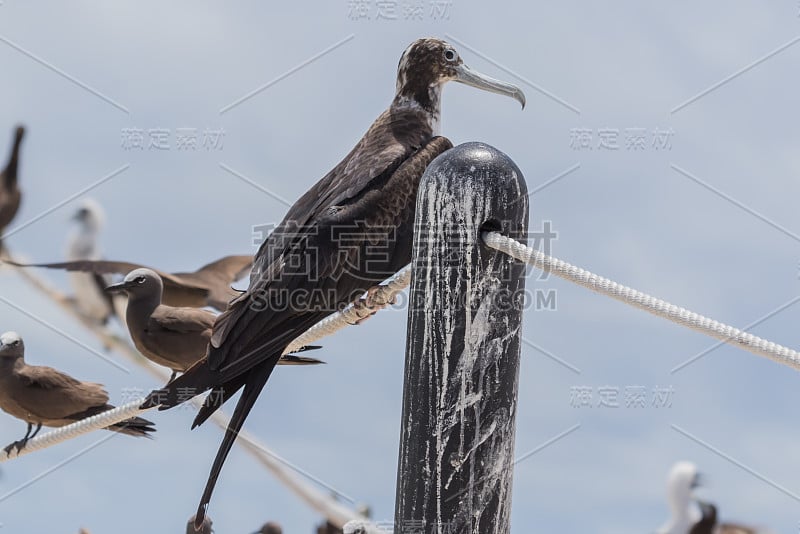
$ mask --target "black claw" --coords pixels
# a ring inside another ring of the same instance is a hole
[[[13,442],[7,446],[3,449],[6,453],[7,456],[11,456],[12,450],[16,448],[17,455],[26,445],[28,440],[24,439],[22,440],[18,440]]]

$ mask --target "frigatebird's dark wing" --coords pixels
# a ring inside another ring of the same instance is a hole
[[[346,157],[293,204],[276,231],[289,222],[302,226],[313,220],[329,207],[341,205],[347,200],[353,199],[382,177],[386,178],[404,161],[431,139],[432,133],[425,123],[425,118],[420,110],[410,109],[402,109],[398,110],[390,108],[379,116],[370,128]],[[268,239],[256,255],[257,261],[262,255],[263,249],[269,244]]]
[[[371,155],[360,163],[344,161],[376,177],[359,191],[351,190],[345,177],[327,178],[328,183],[337,184],[340,193],[327,195],[328,203],[314,202],[316,213],[309,217],[292,209],[308,222],[302,232],[284,241],[284,248],[251,282],[247,292],[233,302],[217,322],[214,329],[223,328],[225,333],[209,346],[209,355],[145,401],[145,406],[153,402],[155,394],[163,410],[185,400],[177,393],[192,388],[198,394],[209,388],[217,388],[223,392],[223,401],[244,387],[213,464],[200,504],[202,511],[207,506],[223,464],[243,424],[286,346],[296,337],[352,298],[357,291],[363,291],[399,269],[410,261],[410,245],[417,188],[422,174],[433,159],[453,146],[447,138],[437,137],[408,148],[408,154],[399,160],[381,157],[383,153],[393,154],[397,139],[377,136],[370,143],[360,142],[361,151],[352,152],[348,159]],[[278,308],[267,296],[267,306],[260,309],[253,305],[258,297],[270,291],[290,295],[296,292],[319,291],[323,296],[318,309],[308,303],[306,309]],[[374,271],[364,269],[363,259],[369,245],[383,245],[387,260]],[[357,241],[345,244],[335,241],[332,229],[343,228],[354,229]],[[193,426],[201,423],[222,405],[218,399],[204,404]],[[257,260],[277,246],[276,241],[271,235]],[[393,228],[404,234],[383,235],[386,228]],[[348,272],[340,266],[355,266],[362,272]],[[383,143],[383,147],[372,147],[371,143]],[[380,163],[381,173],[374,170]],[[295,264],[295,271],[286,267]]]
[[[419,109],[395,110],[390,108],[379,117],[350,153],[335,167],[300,198],[289,210],[283,220],[261,246],[256,256],[248,290],[234,301],[218,320],[212,338],[213,354],[210,360],[212,367],[218,367],[230,349],[236,352],[248,341],[239,340],[236,332],[249,331],[250,321],[257,316],[260,325],[270,324],[269,331],[276,332],[278,328],[267,322],[267,313],[250,314],[245,319],[241,316],[247,312],[249,301],[264,294],[277,278],[294,278],[296,283],[304,285],[309,283],[308,278],[284,276],[283,267],[285,258],[291,256],[299,257],[310,247],[316,247],[316,254],[322,262],[314,266],[318,280],[325,275],[325,247],[328,253],[339,254],[335,243],[315,242],[331,236],[333,225],[352,225],[357,218],[368,219],[382,206],[374,205],[377,197],[385,196],[390,210],[414,204],[416,197],[416,186],[427,164],[442,151],[453,146],[445,139],[428,146],[431,133]],[[374,221],[387,226],[397,226],[398,222],[386,212],[384,221]],[[225,340],[233,329],[237,341],[231,344]],[[394,176],[399,167],[405,163],[405,171]],[[329,256],[328,261],[336,262],[337,258]],[[286,293],[294,288],[284,287]],[[393,192],[384,190],[388,185]]]
[[[284,248],[251,283],[247,292],[233,302],[217,322],[207,358],[199,362],[160,391],[150,395],[144,405],[152,403],[156,394],[162,410],[183,401],[178,393],[192,387],[197,394],[212,387],[222,392],[224,402],[237,391],[243,389],[211,469],[198,512],[205,510],[225,460],[244,422],[286,346],[297,336],[353,297],[410,262],[410,244],[418,183],[426,167],[436,156],[453,146],[447,138],[437,137],[417,148],[413,147],[402,161],[382,160],[377,150],[371,164],[383,163],[384,170],[363,189],[348,197],[346,180],[333,181],[346,192],[328,196],[332,199],[342,200],[340,204],[317,204],[318,211],[297,235],[291,236]],[[314,291],[323,296],[317,305],[306,303],[303,308],[276,307],[272,296],[265,297],[265,306],[258,308],[258,295],[289,295]],[[386,262],[374,271],[364,269],[363,259],[370,244],[387,251]],[[193,427],[201,423],[221,405],[218,395],[210,395],[194,422]],[[343,245],[332,231],[338,228],[355,229],[355,241]],[[225,334],[213,342],[219,326],[225,327]],[[404,234],[381,234],[388,227]],[[365,169],[374,170],[373,166],[365,159]],[[342,269],[343,263],[357,270]],[[293,265],[299,270],[293,271],[286,268]],[[271,236],[266,243],[274,243]]]
[[[397,139],[393,126],[399,130],[412,119],[399,113],[390,115],[387,111],[376,123],[348,157],[299,200],[258,251],[249,289],[233,302],[214,327],[209,362],[212,368],[229,367],[228,354],[233,353],[238,373],[246,370],[257,357],[251,356],[242,360],[243,351],[252,351],[264,343],[263,332],[283,332],[289,329],[298,335],[329,313],[311,314],[274,313],[269,310],[253,311],[251,302],[277,290],[288,296],[310,288],[331,293],[338,302],[325,302],[329,307],[347,302],[358,289],[363,289],[392,275],[411,259],[397,259],[377,273],[375,261],[371,266],[358,266],[356,257],[369,255],[364,248],[386,239],[386,251],[391,258],[401,236],[370,235],[385,233],[410,224],[416,200],[417,183],[430,161],[453,144],[441,137],[425,144],[425,139]],[[293,274],[286,264],[289,257],[302,258]],[[372,272],[342,274],[343,269],[368,269]],[[352,172],[353,182],[362,184],[360,188],[347,181],[346,176]],[[321,183],[327,183],[332,189],[318,189]],[[408,249],[402,256],[410,256],[410,242]],[[349,233],[352,239],[340,237]],[[304,205],[309,211],[298,209]]]

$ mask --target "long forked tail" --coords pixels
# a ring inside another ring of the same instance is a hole
[[[238,376],[219,387],[212,389],[199,410],[192,424],[191,429],[194,429],[202,424],[226,402],[240,390],[247,382],[249,374],[246,374]]]
[[[159,410],[169,409],[209,390],[213,390],[206,401],[192,428],[196,427],[209,416],[242,387],[248,374],[233,377],[224,382],[220,383],[222,379],[219,372],[211,369],[206,360],[200,360],[183,374],[170,382],[162,388],[152,391],[140,407],[145,408],[159,406]],[[280,365],[289,365],[300,366],[324,364],[322,360],[301,355],[297,353],[320,348],[313,346],[304,348],[300,351],[280,357],[276,362]],[[222,395],[217,394],[221,391]]]
[[[245,420],[274,368],[276,359],[268,359],[248,371],[244,389],[234,411],[212,465],[210,473],[195,516],[195,528],[199,529],[202,524],[213,491],[223,465],[242,427]]]

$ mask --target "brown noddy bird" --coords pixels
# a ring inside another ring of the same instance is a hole
[[[186,527],[186,534],[213,534],[214,531],[212,527],[213,524],[211,520],[208,516],[204,517],[202,523],[199,528],[195,528],[195,515],[190,517]]]
[[[4,449],[9,455],[13,448],[20,450],[38,433],[42,426],[60,427],[114,408],[108,403],[109,397],[101,384],[80,381],[51,367],[27,365],[24,359],[24,342],[16,332],[6,332],[0,336],[0,409],[26,422],[28,426],[26,434],[21,440],[12,443]],[[107,429],[134,436],[146,436],[155,431],[154,423],[139,417],[135,417],[111,426]]]
[[[258,251],[247,291],[233,301],[216,321],[207,357],[160,391],[152,392],[145,405],[160,404],[163,410],[183,402],[180,392],[190,388],[197,393],[213,388],[223,394],[210,396],[194,421],[194,427],[205,421],[223,402],[244,388],[214,461],[196,515],[201,521],[223,464],[244,421],[287,345],[298,335],[410,262],[414,215],[418,185],[425,168],[437,156],[452,147],[451,141],[439,136],[441,86],[450,80],[515,98],[524,106],[524,95],[518,87],[491,79],[468,68],[452,45],[439,39],[429,38],[414,41],[403,53],[398,64],[395,96],[389,108],[380,115],[348,155],[294,204]]]
[[[248,255],[227,256],[203,266],[195,272],[168,273],[139,264],[124,261],[102,260],[84,260],[50,263],[37,263],[31,264],[5,261],[9,264],[20,267],[40,267],[101,274],[125,274],[140,268],[147,268],[155,272],[161,277],[163,284],[163,302],[167,305],[181,307],[204,307],[208,306],[221,310],[226,309],[228,302],[242,293],[230,287],[232,283],[246,275],[252,267],[253,257]]]
[[[8,163],[5,168],[0,174],[0,250],[2,247],[2,236],[6,228],[11,222],[15,216],[19,208],[21,200],[21,194],[18,184],[18,177],[19,155],[20,147],[25,131],[24,127],[18,126],[15,131],[15,135]]]
[[[214,313],[200,308],[188,307],[175,307],[162,304],[162,299],[164,286],[161,278],[155,271],[145,268],[138,268],[127,274],[122,282],[108,286],[106,290],[112,292],[125,292],[128,297],[125,321],[134,344],[141,354],[155,363],[170,368],[173,372],[170,380],[174,379],[177,373],[185,371],[205,356],[216,317]],[[321,363],[317,359],[295,356],[288,356],[281,361],[286,364],[304,364]]]

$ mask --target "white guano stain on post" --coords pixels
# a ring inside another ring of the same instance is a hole
[[[504,277],[514,261],[482,245],[479,226],[498,215],[521,196],[521,184],[508,184],[509,174],[494,183],[506,184],[500,187],[484,187],[490,166],[479,158],[480,163],[463,168],[466,175],[456,177],[445,161],[432,172],[437,176],[421,183],[417,219],[426,226],[415,238],[414,278],[425,277],[412,281],[413,318],[409,323],[409,349],[415,356],[407,362],[401,465],[400,483],[397,521],[425,519],[425,532],[440,533],[450,528],[462,533],[507,532],[512,472],[515,402],[507,397],[516,390],[516,362],[518,358],[519,315],[513,324],[508,313],[496,307],[498,291],[510,286]],[[525,221],[514,225],[515,231],[524,230]],[[515,277],[510,287],[524,283]],[[527,214],[525,202],[517,213]],[[516,354],[507,352],[515,345]],[[493,518],[481,517],[490,512]]]

